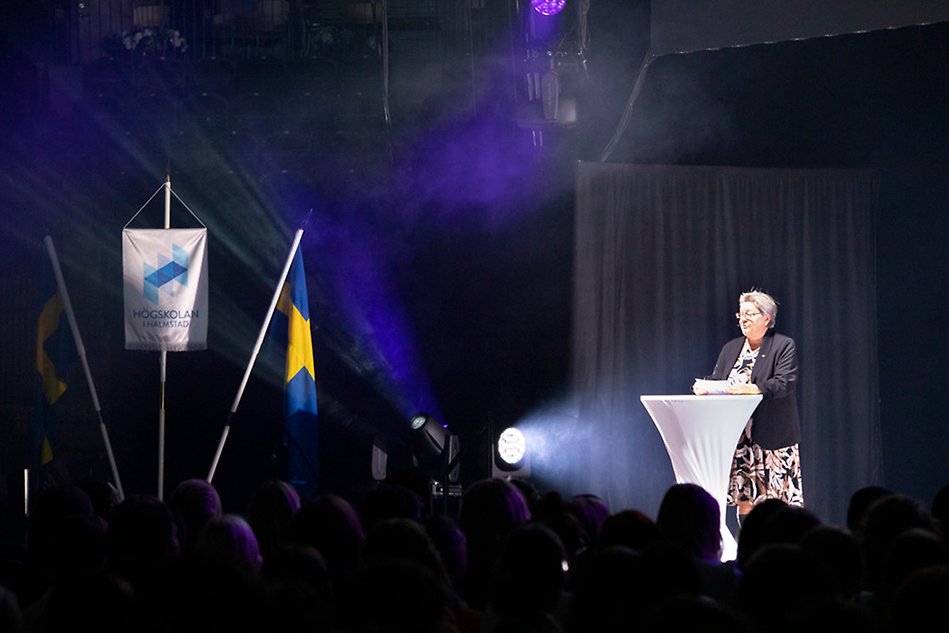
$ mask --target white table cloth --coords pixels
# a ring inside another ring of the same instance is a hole
[[[761,400],[762,395],[643,395],[640,399],[657,427],[665,445],[678,483],[692,483],[702,486],[719,502],[721,517],[722,561],[733,560],[737,554],[737,543],[726,525],[725,507],[731,464],[737,444],[749,418]]]

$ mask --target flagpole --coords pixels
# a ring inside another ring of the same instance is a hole
[[[158,476],[157,495],[159,500],[163,500],[164,480],[165,429],[165,398],[167,363],[167,351],[163,342],[159,360],[160,368],[160,392],[158,466]],[[164,228],[170,230],[171,190],[170,172],[166,177],[165,187]]]
[[[207,479],[208,484],[212,481],[230,429],[232,419],[238,407],[255,362],[261,348],[271,319],[281,294],[303,234],[303,229],[299,228],[296,232],[293,242],[274,293],[251,356],[231,407],[221,436],[217,447]]]
[[[100,429],[118,492],[120,502],[124,497],[124,493],[113,452],[107,429],[104,422],[97,393],[89,366],[85,350],[75,317],[56,251],[51,236],[45,236],[44,241],[53,269],[58,289],[62,297],[63,305],[87,382],[93,403],[94,409],[98,416]]]

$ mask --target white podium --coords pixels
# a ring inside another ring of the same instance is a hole
[[[725,506],[731,466],[735,450],[744,428],[761,399],[762,395],[643,395],[640,399],[657,427],[669,454],[677,483],[692,483],[702,486],[719,502],[723,551],[722,561],[733,560],[737,554],[737,543],[726,526]]]

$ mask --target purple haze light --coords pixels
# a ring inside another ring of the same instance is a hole
[[[534,10],[544,15],[549,16],[555,15],[561,12],[565,5],[566,0],[531,0],[531,4]]]

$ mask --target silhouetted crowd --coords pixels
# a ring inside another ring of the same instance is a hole
[[[224,512],[216,488],[202,480],[183,480],[164,503],[153,496],[133,495],[119,502],[110,485],[92,481],[47,489],[33,500],[25,547],[5,554],[0,577],[0,632],[94,631],[99,632],[274,631],[356,633],[603,633],[633,631],[782,632],[925,630],[942,620],[949,605],[949,485],[938,492],[930,504],[878,487],[861,488],[850,497],[846,527],[826,524],[810,510],[772,499],[756,505],[739,528],[737,559],[721,563],[720,517],[717,502],[700,486],[679,483],[667,490],[655,519],[635,509],[611,509],[596,495],[564,496],[521,480],[483,479],[465,489],[454,515],[434,510],[430,481],[418,473],[402,473],[370,490],[357,506],[332,493],[304,500],[284,481],[266,481],[253,491],[242,514]]]

